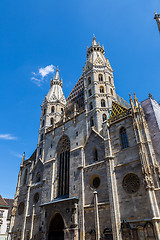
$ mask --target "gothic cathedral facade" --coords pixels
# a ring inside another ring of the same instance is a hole
[[[30,158],[26,160],[24,154],[20,168],[12,213],[9,239],[16,240],[98,240],[102,239],[115,240],[138,240],[153,239],[160,240],[160,154],[158,144],[160,140],[159,132],[160,126],[160,107],[151,97],[141,105],[134,94],[133,100],[130,94],[130,105],[116,93],[113,76],[113,71],[108,59],[104,54],[104,47],[97,43],[94,36],[92,44],[87,50],[87,58],[82,75],[66,100],[62,88],[64,82],[60,79],[58,67],[55,75],[50,82],[50,89],[41,106],[41,113],[39,133],[37,148]],[[157,104],[156,115],[150,106]]]

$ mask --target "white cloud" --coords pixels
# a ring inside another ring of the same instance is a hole
[[[45,67],[46,68],[41,68],[39,69],[39,73],[40,73],[42,77],[44,77],[50,73],[53,73],[54,71],[54,67],[52,64]]]
[[[43,68],[42,67],[38,69],[38,73],[34,72],[32,72],[33,76],[32,75],[31,79],[36,85],[40,87],[44,82],[45,80],[46,82],[47,78],[50,74],[50,73],[54,73],[55,69],[55,66],[51,64],[52,65],[49,65]]]
[[[22,158],[23,156],[23,155],[16,152],[12,152],[13,155],[18,158]]]
[[[11,135],[12,134],[0,134],[0,139],[7,140],[16,140],[17,138],[16,137]]]

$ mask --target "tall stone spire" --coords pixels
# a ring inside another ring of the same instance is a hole
[[[43,162],[44,156],[44,145],[45,135],[46,129],[51,128],[51,127],[54,128],[56,123],[61,119],[62,115],[66,102],[64,94],[62,88],[63,82],[59,75],[59,71],[58,67],[57,67],[55,76],[50,80],[50,87],[49,91],[45,97],[42,104],[41,109],[41,117],[39,133],[38,145],[37,152],[37,159],[39,159],[40,158]]]

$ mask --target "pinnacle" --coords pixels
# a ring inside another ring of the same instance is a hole
[[[92,46],[96,46],[97,44],[95,35],[93,34]]]
[[[59,70],[58,66],[57,66],[55,79],[58,80],[59,80]]]

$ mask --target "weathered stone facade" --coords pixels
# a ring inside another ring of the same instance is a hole
[[[133,100],[130,95],[130,105],[116,94],[113,77],[113,71],[108,60],[104,55],[104,48],[97,44],[94,36],[91,47],[87,49],[87,60],[81,76],[66,101],[62,89],[63,83],[60,79],[58,69],[56,75],[51,81],[49,93],[45,97],[42,106],[39,134],[37,149],[29,159],[25,160],[25,155],[22,159],[14,202],[10,232],[10,239],[23,240],[33,239],[54,240],[66,239],[64,240],[86,240],[100,239],[129,240],[160,239],[160,214],[159,210],[160,202],[159,189],[160,191],[159,181],[160,177],[158,140],[160,141],[159,131],[154,131],[156,143],[152,144],[152,121],[147,118],[135,95]]]

